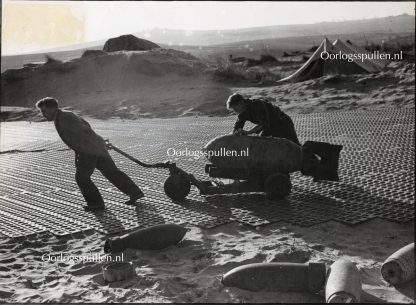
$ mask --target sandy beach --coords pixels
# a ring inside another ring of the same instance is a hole
[[[318,303],[325,302],[324,290],[316,294],[306,293],[253,292],[222,286],[221,276],[237,266],[252,263],[285,262],[321,262],[329,266],[339,258],[346,258],[357,264],[362,280],[362,302],[375,303],[391,302],[398,303],[414,303],[414,281],[399,287],[393,287],[383,280],[380,271],[382,264],[389,255],[414,240],[414,222],[398,223],[377,218],[354,225],[349,225],[334,221],[303,227],[281,221],[255,227],[236,222],[225,224],[209,229],[183,223],[188,230],[182,242],[163,250],[149,251],[128,249],[123,254],[124,261],[133,263],[136,276],[130,280],[108,283],[103,280],[102,268],[106,262],[58,261],[61,256],[104,257],[104,241],[119,234],[105,234],[91,230],[59,237],[46,232],[24,237],[12,238],[1,236],[0,259],[1,267],[0,294],[2,302],[207,302],[285,302]],[[3,168],[5,174],[14,166],[19,174],[27,165],[33,169],[29,176],[39,180],[47,164],[37,163],[47,156],[52,156],[52,176],[59,172],[65,183],[62,187],[75,190],[72,164],[63,164],[60,158],[69,155],[71,160],[70,152],[58,150],[66,148],[60,141],[51,123],[10,122],[3,125],[2,134],[8,141],[2,141],[2,152],[13,148],[33,149],[43,143],[43,147],[57,152],[7,153],[0,157],[13,162]],[[152,133],[153,137],[142,138],[140,143],[129,147],[139,156],[144,147],[163,135],[166,146],[173,140],[166,131],[175,126],[160,119],[147,119],[141,122],[114,120],[106,121],[89,119],[100,134],[116,139],[116,135],[129,126],[137,131],[141,130]],[[116,157],[117,163],[136,177],[146,172],[121,157]],[[153,195],[140,201],[136,210],[130,210],[133,214],[150,212],[153,208]],[[162,186],[146,181],[165,178],[157,176],[142,176],[146,194],[150,195]],[[197,118],[193,124],[197,126],[205,121],[211,121],[205,129],[208,135],[218,132],[214,122],[219,122],[217,118]],[[209,216],[211,208],[227,206],[226,198],[208,199],[203,201]],[[8,193],[22,192],[19,187],[34,191],[37,185],[22,183]],[[110,214],[122,208],[114,203],[121,197],[111,197]],[[110,184],[102,184],[102,178],[96,176],[106,199],[110,194],[107,190]],[[81,197],[77,195],[77,200],[73,205],[81,216]],[[264,202],[269,209],[279,211],[274,202]],[[297,124],[308,118],[307,113],[298,118],[294,113]],[[160,151],[151,160],[162,160],[164,152]],[[193,168],[204,159],[197,162],[191,158],[187,161]],[[190,119],[171,120],[179,126]],[[54,191],[45,191],[46,199],[54,197]],[[311,194],[310,201],[316,200],[317,189]],[[18,163],[26,158],[36,163]],[[57,261],[47,261],[49,256],[58,257]],[[167,223],[171,219],[161,209]],[[201,197],[192,191],[192,198],[196,199]],[[183,167],[185,160],[179,157],[178,161]],[[184,205],[194,211],[198,211],[197,207]],[[343,173],[348,167],[341,161]],[[23,191],[19,198],[31,195]],[[228,118],[226,125],[231,125],[233,118]],[[173,203],[169,203],[172,208],[182,207]],[[328,201],[327,209],[336,203]],[[186,141],[186,133],[178,142]],[[350,217],[358,217],[355,211]],[[198,137],[193,140],[199,143]],[[66,172],[59,171],[62,167]],[[350,111],[349,116],[355,113]]]
[[[182,242],[166,249],[157,251],[127,250],[124,254],[124,260],[133,262],[136,276],[129,280],[111,283],[104,283],[101,269],[104,263],[90,262],[60,262],[42,261],[42,254],[46,260],[49,255],[84,255],[99,254],[104,255],[103,246],[106,236],[91,231],[64,238],[43,235],[13,240],[1,237],[1,289],[0,294],[2,302],[32,303],[49,302],[142,302],[146,303],[171,302],[236,302],[258,302],[262,303],[275,302],[318,303],[325,302],[324,294],[296,293],[250,292],[235,288],[224,287],[220,281],[222,275],[233,268],[243,264],[263,262],[324,262],[329,265],[339,258],[347,258],[356,263],[362,277],[363,285],[362,303],[414,303],[414,283],[409,283],[397,289],[387,284],[381,277],[380,270],[383,261],[395,250],[413,241],[414,237],[413,223],[401,225],[381,220],[374,220],[367,223],[351,227],[343,224],[331,222],[307,228],[281,223],[269,225],[256,230],[235,223],[208,230],[188,226],[188,232]]]

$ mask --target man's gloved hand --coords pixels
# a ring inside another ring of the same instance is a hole
[[[112,145],[109,141],[109,139],[106,139],[104,140],[108,150],[111,150],[112,149]]]
[[[235,131],[234,134],[235,135],[248,135],[248,132],[242,129],[239,129]]]

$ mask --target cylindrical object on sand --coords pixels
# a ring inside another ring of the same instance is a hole
[[[134,270],[133,266],[131,262],[127,263],[121,262],[116,262],[114,263],[110,263],[102,267],[103,276],[106,281],[108,282],[112,282],[125,280],[130,278],[134,276]]]
[[[252,173],[254,172],[265,173],[271,173],[280,172],[289,173],[300,170],[302,166],[302,147],[289,140],[282,138],[246,136],[228,135],[224,135],[216,138],[207,143],[204,150],[209,161],[213,163],[216,167],[220,168],[225,171],[235,171],[235,170]]]
[[[355,264],[350,261],[345,259],[341,259],[333,263],[330,267],[327,278],[325,290],[326,303],[356,303],[360,301],[362,286],[360,273]]]
[[[381,269],[381,273],[385,281],[393,285],[402,284],[414,279],[415,271],[415,257],[414,253],[415,249],[415,244],[411,243],[392,254],[383,264]]]
[[[324,263],[307,263],[303,264],[299,263],[254,263],[245,265],[235,268],[223,275],[222,282],[224,286],[235,287],[246,290],[253,291],[280,292],[317,292],[323,288],[325,281],[326,267]]]
[[[148,250],[155,250],[162,249],[180,242],[185,235],[187,230],[183,227],[175,224],[163,224],[157,225],[148,228],[135,230],[122,236],[113,238],[107,239],[104,246],[104,252],[108,253],[123,252],[126,248]]]

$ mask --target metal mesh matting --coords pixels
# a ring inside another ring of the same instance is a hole
[[[235,221],[254,226],[283,221],[302,226],[308,226],[332,220],[352,225],[376,218],[405,223],[414,219],[414,109],[387,109],[389,110],[322,113],[292,116],[301,142],[312,140],[344,145],[340,159],[340,182],[313,182],[312,178],[296,173],[291,174],[293,186],[292,192],[285,200],[268,201],[262,193],[202,196],[193,187],[187,199],[175,203],[164,194],[163,184],[169,173],[164,169],[145,169],[113,151],[111,153],[117,165],[131,177],[143,190],[146,196],[135,207],[122,204],[127,198],[121,193],[97,171],[92,175],[106,202],[106,211],[89,214],[83,210],[84,201],[75,182],[74,153],[59,140],[52,124],[42,123],[23,124],[7,123],[2,124],[2,141],[6,138],[1,150],[46,150],[38,152],[0,154],[0,233],[13,237],[48,231],[59,236],[91,229],[107,234],[116,233],[138,227],[146,227],[161,223],[186,223],[205,228],[209,228]],[[188,118],[175,119],[153,119],[141,121],[113,121],[109,122],[92,120],[92,125],[98,133],[126,152],[145,162],[174,161],[184,170],[204,179],[208,178],[204,171],[205,159],[192,157],[168,157],[167,152],[168,148],[199,150],[212,138],[230,132],[235,118]]]

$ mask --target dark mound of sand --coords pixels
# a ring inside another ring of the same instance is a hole
[[[150,41],[138,38],[133,35],[123,35],[118,37],[107,40],[102,50],[106,52],[125,51],[145,51],[157,48],[160,48],[160,46]]]
[[[33,107],[34,103],[39,99],[46,96],[52,96],[58,99],[63,107],[70,106],[85,114],[100,118],[118,117],[122,118],[161,117],[174,117],[186,115],[224,115],[229,114],[223,103],[232,92],[225,85],[212,81],[206,73],[207,65],[202,61],[187,53],[174,50],[157,48],[149,51],[90,52],[79,58],[64,62],[52,62],[36,67],[4,71],[1,76],[1,98],[3,106]]]

